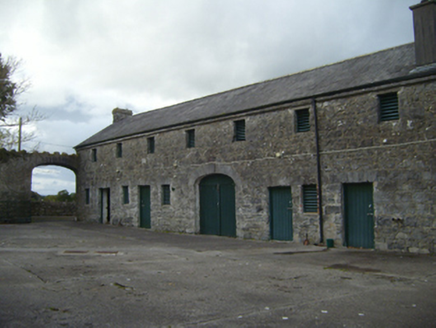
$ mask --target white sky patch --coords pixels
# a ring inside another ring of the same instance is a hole
[[[56,166],[42,166],[34,169],[32,173],[32,191],[36,192],[41,195],[56,195],[59,191],[64,190],[68,190],[69,193],[73,193],[76,189],[75,178],[75,174],[71,170]]]

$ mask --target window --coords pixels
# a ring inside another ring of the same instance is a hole
[[[118,143],[116,149],[116,157],[121,158],[122,156],[122,143]]]
[[[387,94],[381,95],[378,96],[379,102],[380,121],[398,120],[399,119],[398,104],[398,98],[397,93],[391,93]]]
[[[85,189],[85,204],[90,204],[90,191],[89,189]]]
[[[97,149],[92,149],[92,156],[91,154],[92,158],[91,156],[93,162],[97,162]]]
[[[128,186],[124,186],[122,187],[123,195],[123,202],[124,204],[128,204],[129,202],[129,190]]]
[[[299,132],[305,132],[310,131],[310,124],[309,117],[310,119],[309,109],[304,109],[300,110],[296,110],[295,112],[296,116],[296,131]]]
[[[303,188],[303,211],[311,213],[310,212],[314,213],[318,212],[318,206],[317,189],[317,185],[304,185]]]
[[[155,152],[155,137],[150,137],[147,139],[148,147],[148,153],[150,153],[151,154]]]
[[[240,120],[238,121],[234,121],[234,141],[244,141],[246,140],[245,131],[245,120]]]
[[[189,148],[194,148],[195,146],[195,130],[193,129],[186,131],[186,147]]]
[[[170,185],[162,185],[162,205],[169,205],[170,203]]]

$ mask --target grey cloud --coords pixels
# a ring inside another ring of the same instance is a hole
[[[11,47],[24,52],[11,54],[36,63],[32,69],[38,73],[33,81],[40,96],[34,98],[48,104],[34,104],[50,114],[50,118],[39,126],[49,131],[58,131],[57,126],[64,125],[66,131],[78,123],[81,131],[93,134],[100,125],[111,121],[110,110],[116,106],[129,108],[138,112],[189,99],[292,73],[408,42],[413,41],[412,18],[408,7],[419,0],[385,0],[369,1],[337,0],[333,1],[313,0],[309,2],[282,0],[228,0],[212,1],[192,0],[132,1],[96,0],[18,1],[1,3],[0,23],[4,17],[10,24],[8,31],[26,37],[25,30],[33,31],[32,37],[38,37],[38,43],[25,39],[11,41],[6,32],[0,32],[0,47]],[[49,132],[43,132],[44,138],[55,139]],[[50,122],[55,122],[56,128],[49,127]],[[25,48],[30,43],[34,48]]]

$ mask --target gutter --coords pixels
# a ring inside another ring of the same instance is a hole
[[[319,222],[319,227],[320,239],[319,243],[322,244],[324,241],[323,217],[322,189],[321,168],[320,155],[319,138],[318,119],[317,114],[316,99],[312,97],[311,101],[314,114],[315,138],[316,151],[317,173],[318,204]]]

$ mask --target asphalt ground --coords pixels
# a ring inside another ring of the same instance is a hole
[[[305,246],[290,242],[265,242],[212,236],[159,233],[137,228],[120,227],[63,220],[14,225],[0,224],[0,327],[421,327],[436,327],[436,255],[412,255],[375,251]]]

